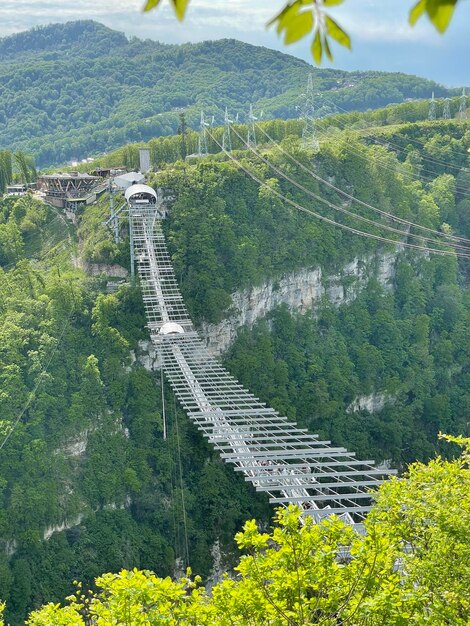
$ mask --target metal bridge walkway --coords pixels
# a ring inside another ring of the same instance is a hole
[[[161,213],[156,205],[142,200],[142,193],[133,195],[130,188],[125,194],[128,201],[130,230],[151,338],[160,355],[163,369],[181,405],[198,428],[226,461],[233,464],[258,491],[267,493],[271,503],[278,505],[296,504],[317,521],[334,513],[351,523],[360,523],[370,509],[370,489],[379,485],[384,477],[394,471],[375,468],[373,460],[359,460],[344,448],[333,446],[330,441],[323,441],[267,406],[249,392],[212,357],[201,339],[195,331],[178,287],[161,227]]]

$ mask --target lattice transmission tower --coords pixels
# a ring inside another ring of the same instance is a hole
[[[250,104],[249,115],[248,113],[247,130],[247,143],[248,147],[252,147],[255,148],[257,144],[256,137],[256,133],[255,122],[257,121],[257,117],[254,116],[252,103]]]
[[[433,121],[436,120],[436,103],[434,95],[434,92],[432,92],[432,97],[430,101],[429,107],[428,118],[429,121]]]
[[[231,138],[231,131],[230,126],[233,121],[229,118],[228,114],[228,110],[226,106],[224,117],[224,128],[222,140],[222,148],[230,153],[232,149]]]
[[[205,120],[204,113],[201,109],[198,143],[198,156],[208,156],[207,128],[209,125]]]
[[[467,99],[465,87],[464,87],[462,91],[462,94],[460,98],[459,113],[459,119],[467,119]]]
[[[450,104],[450,99],[448,98],[446,98],[444,102],[443,109],[443,119],[447,120],[451,119]]]
[[[301,118],[304,122],[302,133],[302,142],[303,146],[312,150],[317,153],[319,149],[319,143],[316,135],[315,112],[315,108],[313,84],[313,77],[311,73],[308,78],[307,87],[305,98],[301,111]]]

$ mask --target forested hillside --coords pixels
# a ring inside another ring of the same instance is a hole
[[[211,568],[210,550],[218,539],[226,553],[232,534],[251,513],[267,517],[267,504],[253,497],[244,483],[219,460],[180,413],[177,418],[172,398],[168,392],[168,441],[162,439],[161,399],[155,376],[136,364],[132,367],[131,350],[138,350],[137,341],[147,337],[139,290],[127,287],[115,295],[103,294],[104,282],[90,279],[73,268],[74,240],[61,218],[36,201],[26,198],[1,202],[0,227],[1,274],[0,297],[1,340],[0,363],[0,439],[1,514],[0,597],[8,601],[8,623],[21,624],[27,610],[48,598],[61,599],[72,590],[71,579],[90,580],[104,569],[115,570],[125,565],[156,569],[172,575],[177,557],[187,564],[187,551],[196,570],[208,576]]]
[[[148,339],[138,286],[124,285],[114,294],[105,293],[106,278],[90,278],[77,268],[77,256],[90,263],[128,263],[127,240],[117,246],[102,223],[109,213],[105,199],[85,209],[76,230],[38,200],[28,197],[0,201],[0,314],[2,338],[0,352],[0,465],[2,550],[0,560],[0,597],[7,602],[7,622],[21,625],[26,612],[48,600],[59,601],[72,591],[73,578],[87,584],[100,573],[138,566],[166,575],[189,562],[196,574],[209,575],[220,550],[222,568],[233,564],[233,535],[251,515],[267,522],[271,513],[265,499],[256,497],[240,477],[221,463],[175,404],[170,389],[166,389],[169,440],[163,441],[160,378],[135,359],[146,347],[138,342]],[[401,249],[326,225],[282,202],[277,192],[345,225],[358,227],[357,219],[322,205],[247,152],[237,151],[234,156],[269,185],[261,187],[224,155],[164,167],[150,181],[172,190],[174,197],[164,228],[183,293],[195,322],[218,322],[230,314],[231,292],[280,278],[292,269],[321,267],[324,275],[337,274],[354,258],[369,266],[370,280],[362,289],[342,278],[344,288],[355,290],[355,298],[337,308],[324,299],[314,311],[302,316],[283,307],[252,330],[242,329],[225,362],[241,381],[276,408],[366,458],[389,459],[399,468],[411,459],[428,459],[436,451],[438,430],[462,433],[468,428],[470,310],[467,260]],[[317,156],[303,149],[295,135],[284,138],[281,149],[270,146],[262,151],[271,162],[318,195],[338,204],[339,193],[314,180],[287,155],[366,202],[433,229],[447,229],[470,239],[467,165],[470,134],[465,123],[444,122],[366,131],[366,136],[337,133],[333,141],[324,141]],[[374,277],[374,263],[385,254],[395,257],[393,279],[386,289]],[[385,407],[374,413],[350,409],[358,397],[374,394],[386,397]],[[353,209],[365,217],[377,217],[363,205]]]
[[[328,93],[336,105],[346,109],[364,110],[411,98],[428,98],[433,90],[438,98],[453,92],[428,80],[407,75],[376,72],[346,72],[328,69],[313,69],[304,62],[289,55],[231,40],[215,41],[177,46],[133,38],[129,40],[123,35],[91,20],[42,27],[0,39],[0,143],[4,149],[22,150],[33,155],[40,166],[63,163],[72,158],[78,159],[113,149],[130,141],[146,141],[153,137],[175,133],[179,124],[178,114],[184,107],[190,127],[197,128],[201,108],[220,123],[226,105],[234,119],[237,113],[244,120],[251,102],[259,115],[263,111],[266,118],[298,117],[299,96],[304,91],[308,72],[313,70],[315,91]]]

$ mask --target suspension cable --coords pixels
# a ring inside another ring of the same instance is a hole
[[[187,518],[185,501],[184,488],[182,467],[181,454],[180,438],[178,418],[176,403],[176,398],[174,395],[174,410],[176,430],[177,440],[178,463],[179,467],[179,471],[180,487],[182,504],[183,520],[185,540],[186,559],[186,563],[188,567],[190,563],[189,554],[189,543],[188,539]]]
[[[279,148],[281,152],[287,156],[302,169],[318,181],[327,186],[348,199],[391,219],[411,227],[419,228],[431,233],[457,241],[461,241],[470,243],[469,239],[462,238],[450,235],[412,222],[403,218],[398,217],[393,214],[382,210],[349,194],[323,178],[307,167],[287,151],[283,149],[281,145],[272,139],[262,128],[259,129]],[[369,223],[385,229],[391,232],[395,232],[417,238],[437,244],[442,245],[439,241],[422,235],[411,233],[405,233],[403,231],[375,221],[348,210],[343,207],[337,209],[351,216],[356,219]],[[241,136],[233,128],[233,132],[244,142],[248,149],[253,151],[257,156],[283,177],[309,195],[324,203],[327,201],[291,178],[284,172],[263,158],[252,146],[248,146]],[[449,242],[444,244],[457,248],[470,251],[470,247],[456,244]]]
[[[233,162],[256,182],[260,185],[268,189],[270,192],[300,211],[311,215],[324,222],[360,236],[377,240],[392,244],[395,246],[399,245],[414,249],[421,250],[427,253],[448,256],[470,258],[470,254],[459,253],[454,251],[436,249],[391,239],[370,233],[345,225],[305,207],[285,196],[276,190],[271,188],[267,183],[258,177],[230,153],[222,147],[212,134],[208,131],[211,138]],[[339,208],[330,202],[326,201],[331,208]]]
[[[166,418],[165,397],[164,387],[163,368],[163,363],[162,363],[160,368],[161,378],[161,386],[162,408],[162,413],[163,435],[163,439],[166,440],[167,438],[167,422]]]

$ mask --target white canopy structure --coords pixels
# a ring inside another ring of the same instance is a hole
[[[128,203],[134,203],[151,204],[155,205],[157,201],[157,194],[155,190],[151,187],[147,185],[143,184],[133,184],[126,189],[125,194],[125,198]]]
[[[141,183],[145,180],[145,176],[138,172],[128,172],[128,173],[117,176],[114,178],[114,182],[119,188],[124,190],[131,186],[135,184]]]

